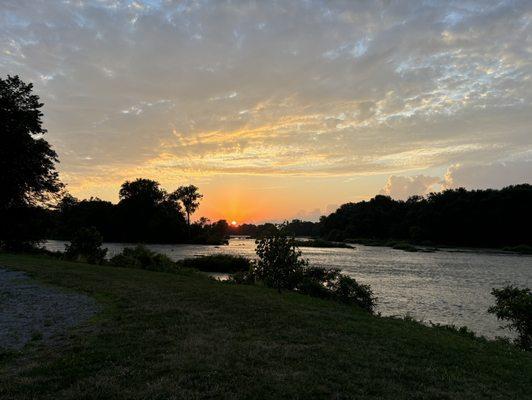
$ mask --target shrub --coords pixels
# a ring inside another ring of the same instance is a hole
[[[272,235],[256,241],[257,245],[256,252],[259,258],[255,263],[254,272],[257,279],[261,281],[267,286],[274,288],[280,291],[283,289],[293,290],[296,286],[301,276],[304,267],[308,265],[307,261],[300,258],[302,253],[295,247],[295,241],[293,237],[289,237],[281,230],[277,230]]]
[[[247,257],[222,254],[217,254],[215,255],[201,256],[201,257],[185,259],[180,262],[181,265],[188,268],[194,268],[203,271],[209,272],[232,273],[243,271],[249,271],[251,267],[251,262]]]
[[[306,267],[302,273],[301,278],[296,287],[298,292],[315,297],[326,298],[349,304],[354,304],[370,312],[374,311],[376,299],[369,285],[360,284],[354,279],[340,273],[336,268]]]
[[[332,268],[309,267],[307,261],[301,259],[301,252],[296,249],[294,239],[286,236],[281,229],[273,235],[257,241],[257,254],[259,258],[256,262],[252,271],[248,273],[233,277],[232,281],[236,283],[252,283],[257,280],[261,281],[267,286],[275,288],[279,290],[283,289],[294,290],[300,293],[319,298],[332,299],[349,304],[354,304],[369,312],[373,312],[376,300],[369,285],[360,284],[352,278],[341,274],[338,269]]]
[[[369,312],[372,313],[374,310],[376,299],[374,296],[370,286],[359,283],[354,279],[345,275],[340,274],[331,287],[331,291],[334,299],[341,302],[349,304],[355,304]]]
[[[139,268],[153,271],[166,272],[175,272],[178,268],[177,264],[165,255],[154,252],[141,245],[139,245],[133,248],[126,248],[119,254],[110,259],[110,264],[115,266],[133,268]]]
[[[492,290],[492,294],[496,300],[496,304],[488,309],[488,312],[495,314],[499,320],[510,321],[505,327],[517,332],[518,336],[516,340],[517,345],[526,350],[532,350],[532,291],[528,288],[521,289],[511,285],[509,285],[503,288]]]
[[[82,228],[76,232],[69,245],[67,245],[65,253],[65,258],[78,261],[84,261],[95,264],[101,264],[104,260],[108,249],[101,248],[103,241],[101,234],[93,226],[88,228]]]

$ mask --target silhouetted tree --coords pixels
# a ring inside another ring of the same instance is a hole
[[[45,235],[49,214],[37,205],[46,202],[57,195],[63,189],[54,165],[58,162],[57,155],[42,136],[47,132],[42,126],[42,113],[39,109],[43,106],[38,96],[32,93],[32,84],[26,84],[17,76],[9,76],[5,79],[0,79],[0,248],[15,250],[24,250],[30,248]]]
[[[526,350],[532,350],[532,291],[527,288],[520,288],[510,285],[499,289],[493,289],[492,294],[496,299],[496,304],[488,309],[488,312],[495,314],[499,320],[502,320],[510,322],[505,326],[518,334],[516,341],[517,345]]]
[[[436,244],[467,246],[481,246],[492,247],[499,246],[532,245],[532,236],[530,228],[532,224],[532,213],[529,204],[532,204],[532,186],[528,184],[507,187],[500,190],[475,190],[469,191],[462,188],[433,193],[425,197],[414,196],[406,201],[395,200],[386,196],[379,195],[368,201],[344,204],[333,213],[320,220],[322,237],[331,240],[360,239],[380,240],[397,239],[421,243],[428,242]]]
[[[190,228],[190,215],[194,213],[198,207],[200,203],[198,202],[204,197],[199,192],[197,187],[193,185],[187,186],[181,186],[170,195],[170,198],[181,202],[186,213],[187,217],[187,223]]]
[[[127,181],[123,183],[119,192],[119,197],[122,202],[133,202],[144,206],[155,207],[166,198],[166,192],[162,189],[160,187],[159,183],[155,181],[147,179],[140,178],[133,181]]]
[[[0,120],[2,125],[0,135],[0,209],[32,205],[49,199],[50,195],[58,194],[62,187],[55,169],[55,165],[58,161],[57,155],[46,140],[41,137],[47,132],[42,126],[42,113],[40,109],[43,105],[39,100],[38,96],[32,93],[32,84],[26,84],[17,76],[9,76],[5,79],[0,79]]]
[[[73,237],[70,244],[66,246],[65,257],[68,259],[79,261],[83,261],[94,264],[101,264],[104,260],[107,250],[106,248],[102,248],[103,238],[96,228],[93,227],[83,228],[76,232]]]

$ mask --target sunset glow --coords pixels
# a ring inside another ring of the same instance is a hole
[[[255,2],[243,6],[232,2],[178,2],[154,0],[123,1],[23,2],[7,0],[0,11],[0,67],[3,74],[19,74],[23,80],[33,83],[44,104],[44,127],[48,129],[48,139],[60,156],[59,174],[72,194],[82,199],[94,196],[117,202],[119,187],[123,181],[143,177],[157,180],[168,191],[187,184],[197,185],[205,196],[194,217],[229,218],[241,223],[298,218],[316,220],[344,202],[368,199],[379,193],[401,198],[451,187],[494,188],[530,180],[532,168],[531,102],[530,11],[523,3],[506,1],[456,2],[337,2],[297,1],[285,3]]]

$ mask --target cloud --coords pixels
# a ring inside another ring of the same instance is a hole
[[[324,2],[316,0],[277,2],[96,0],[74,1],[3,0],[0,12],[0,70],[33,82],[43,101],[48,137],[61,157],[60,173],[74,186],[93,181],[116,180],[115,172],[156,175],[162,180],[185,174],[210,175],[244,174],[325,176],[390,174],[396,175],[460,164],[489,164],[532,148],[532,65],[530,61],[532,2],[524,0],[482,0],[434,2],[405,0],[401,1]],[[416,192],[424,188],[422,182],[403,183]]]
[[[405,200],[411,196],[416,195],[424,195],[434,191],[440,190],[441,178],[421,175],[413,176],[395,176],[389,176],[385,187],[380,192],[380,194],[391,196],[392,198],[397,199]]]
[[[419,175],[415,176],[389,176],[385,186],[379,193],[393,197],[392,198],[404,200],[413,195],[425,195],[429,193],[446,189],[450,189],[463,187],[467,189],[499,189],[511,185],[527,183],[532,185],[532,160],[521,160],[517,161],[498,162],[490,164],[461,164],[451,165],[443,177]]]
[[[454,165],[449,168],[444,178],[444,188],[451,188],[464,187],[470,189],[481,189],[492,188],[496,189],[515,184],[527,183],[532,184],[532,160],[528,161],[505,162],[483,165]]]

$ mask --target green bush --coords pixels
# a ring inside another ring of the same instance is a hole
[[[280,230],[277,230],[271,235],[256,241],[257,245],[256,252],[259,258],[256,262],[254,268],[254,273],[257,279],[261,281],[267,286],[274,288],[280,291],[283,289],[293,290],[301,278],[302,271],[309,263],[305,260],[301,259],[301,253],[296,247],[294,237],[289,237]]]
[[[355,304],[369,312],[373,312],[375,307],[376,299],[374,296],[370,286],[359,283],[354,279],[345,275],[339,274],[338,278],[334,282],[331,287],[332,297],[338,301],[349,304]]]
[[[181,265],[188,268],[194,268],[203,271],[208,272],[231,273],[246,271],[249,271],[251,267],[251,262],[247,257],[223,254],[217,254],[215,255],[201,256],[201,257],[185,259],[180,262]]]
[[[341,274],[338,269],[332,268],[310,267],[306,260],[301,259],[301,253],[296,249],[294,239],[283,234],[283,230],[279,230],[271,236],[258,240],[256,252],[259,258],[249,272],[243,272],[233,277],[231,282],[243,284],[251,284],[257,281],[261,282],[265,285],[273,288],[291,290],[314,297],[334,300],[350,304],[355,304],[365,310],[373,313],[376,300],[369,285],[360,284],[352,278]]]
[[[496,304],[488,309],[488,312],[495,314],[499,320],[503,320],[509,322],[505,327],[516,332],[518,336],[516,340],[517,345],[526,350],[532,350],[532,291],[528,288],[521,289],[511,285],[509,285],[503,288],[492,290],[492,294],[496,299]]]
[[[126,248],[119,254],[111,258],[109,262],[111,265],[130,268],[139,268],[153,271],[166,272],[173,272],[178,269],[178,265],[165,255],[154,252],[141,245],[138,245],[133,248]]]
[[[65,258],[70,260],[83,261],[94,264],[99,264],[103,263],[108,249],[102,249],[103,240],[101,235],[96,228],[92,227],[88,228],[82,228],[76,232],[69,245],[67,245],[65,253]]]
[[[326,298],[349,304],[354,304],[370,312],[374,311],[376,299],[369,285],[360,284],[354,279],[340,273],[338,269],[333,268],[307,267],[302,272],[301,277],[296,287],[298,292],[314,297]]]

